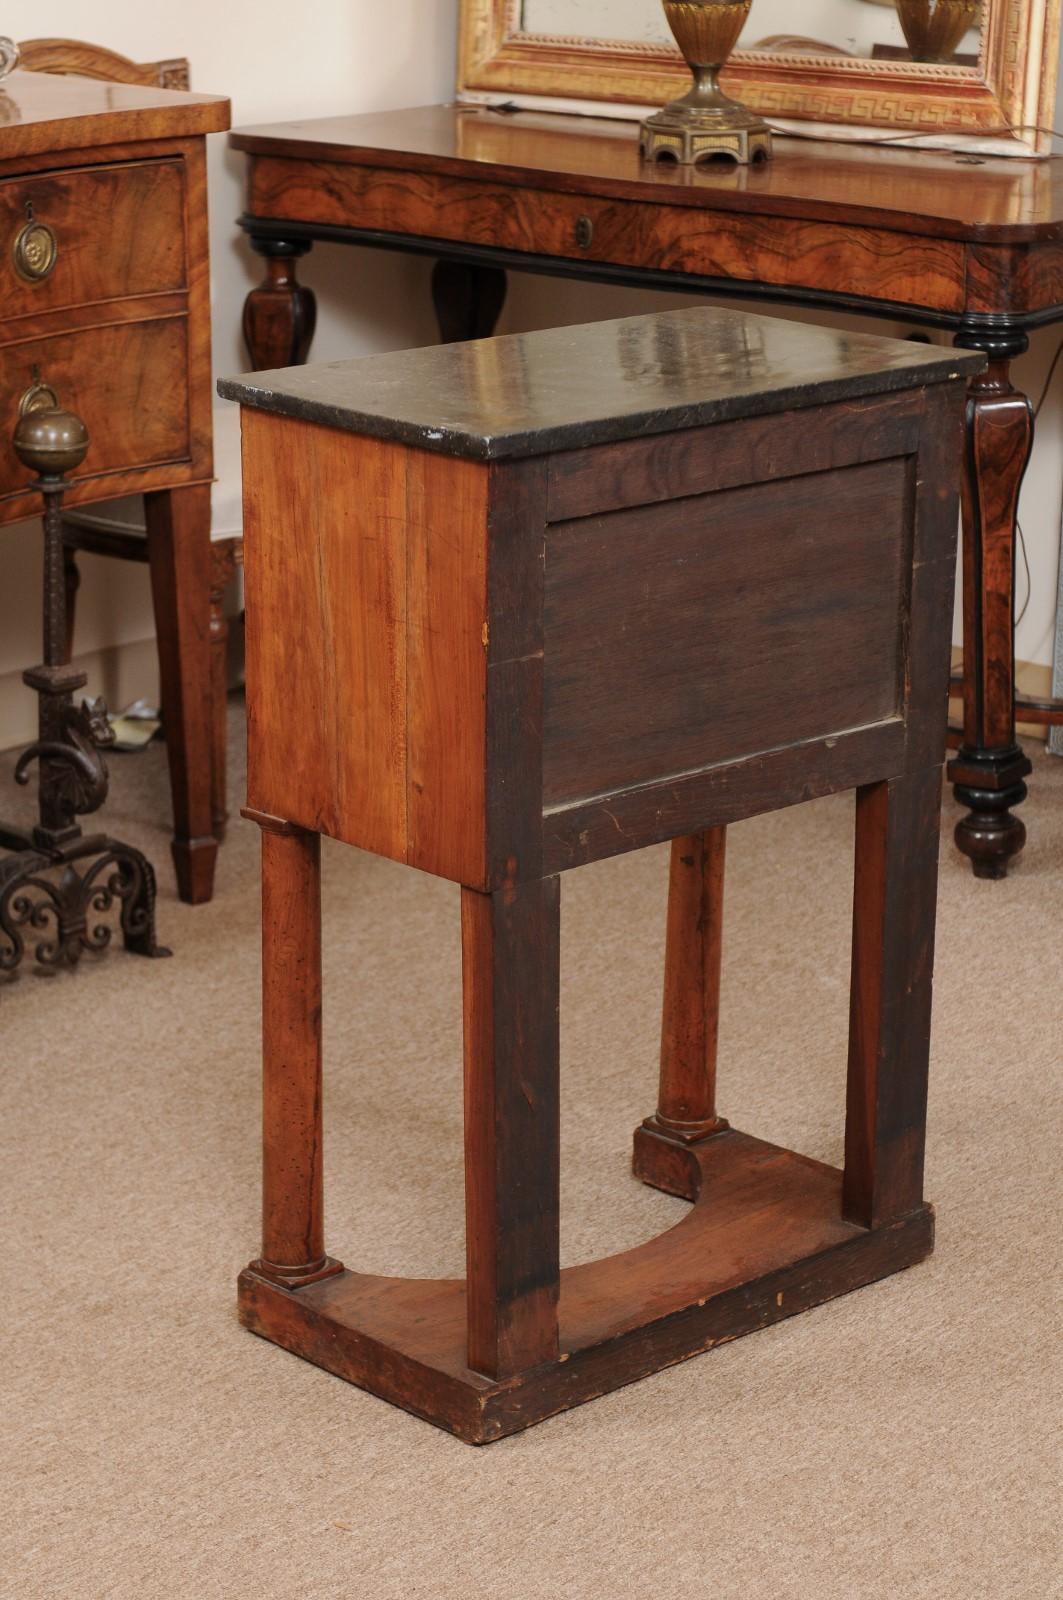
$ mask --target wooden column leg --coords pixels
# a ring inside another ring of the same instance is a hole
[[[910,1213],[921,1205],[924,1155],[941,795],[941,769],[934,767],[857,791],[855,877],[843,1212],[848,1220],[870,1228]]]
[[[967,447],[963,507],[964,670],[964,739],[948,770],[958,801],[971,809],[955,828],[956,845],[971,861],[976,877],[1003,878],[1010,859],[1022,850],[1027,830],[1010,809],[1026,799],[1025,777],[1032,768],[1016,739],[1014,668],[1014,566],[1019,492],[1032,447],[1033,419],[1030,401],[1010,384],[1009,360],[1027,348],[1027,336],[1020,332],[987,335],[984,331],[957,335],[956,344],[986,351],[990,358],[988,370],[971,381],[967,410]]]
[[[166,738],[175,828],[172,849],[180,898],[193,905],[211,900],[218,844],[211,824],[211,755],[210,546],[211,504],[209,484],[145,494],[147,536],[160,668],[161,704]]]
[[[446,344],[490,337],[494,331],[504,306],[507,289],[506,273],[501,268],[444,259],[435,262],[432,277],[432,296],[442,342]]]
[[[320,840],[318,836],[276,819],[248,812],[262,829],[263,1097],[263,1256],[252,1270],[292,1289],[343,1269],[325,1253],[323,1226]]]
[[[715,1104],[726,828],[720,827],[673,841],[670,864],[658,1109],[635,1133],[633,1170],[645,1183],[693,1199],[700,1179],[699,1170],[674,1147],[693,1144],[728,1128],[728,1121],[718,1116]]]
[[[558,1358],[559,1232],[559,880],[555,877],[488,894],[462,889],[463,982],[464,986],[468,1365],[490,1377],[503,1378]]]
[[[301,364],[306,360],[316,325],[316,301],[312,290],[297,282],[296,261],[311,249],[310,241],[276,239],[250,236],[251,249],[266,259],[266,278],[246,297],[243,314],[243,332],[254,370],[267,370]]]

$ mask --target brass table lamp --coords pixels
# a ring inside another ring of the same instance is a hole
[[[766,121],[726,94],[719,85],[719,75],[734,48],[748,16],[753,0],[662,0],[668,23],[695,80],[691,91],[643,121],[640,131],[640,148],[647,159],[667,158],[686,166],[722,156],[742,164],[765,160],[771,156],[771,134]]]

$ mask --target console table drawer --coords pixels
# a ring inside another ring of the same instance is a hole
[[[798,218],[585,196],[439,175],[331,164],[325,185],[309,162],[261,156],[251,169],[250,210],[255,217],[348,226],[355,217],[358,229],[452,240],[532,254],[837,293],[874,293],[874,298],[960,312],[965,292],[965,250],[961,242]]]
[[[184,219],[184,162],[178,158],[96,166],[20,177],[0,183],[0,245],[3,251],[3,311],[4,319],[112,299],[181,289],[186,285]]]
[[[181,460],[190,451],[187,399],[178,404],[152,404],[153,397],[182,391],[188,366],[187,318],[179,316],[134,323],[114,323],[23,342],[4,349],[0,380],[0,429],[9,441],[17,421],[20,399],[36,377],[54,389],[61,404],[83,417],[93,443],[84,466],[74,480],[146,465]],[[0,453],[0,500],[17,497],[31,478],[7,445]]]

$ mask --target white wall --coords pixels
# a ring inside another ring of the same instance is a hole
[[[283,0],[184,0],[180,7],[160,7],[133,0],[6,0],[0,19],[3,30],[19,40],[42,35],[90,38],[142,60],[185,54],[190,58],[193,88],[229,95],[236,125],[441,101],[454,94],[457,0],[316,0],[300,9]],[[428,289],[428,264],[417,258],[317,244],[299,270],[318,295],[319,319],[313,354],[332,357],[430,342],[435,336]],[[145,571],[131,564],[84,557],[77,644],[94,681],[116,703],[137,693],[155,694],[150,601]],[[1060,435],[1063,374],[1041,416],[1041,440],[1023,493],[1022,513],[1033,579],[1033,597],[1018,634],[1019,658],[1047,664],[1051,658],[1063,469]],[[262,272],[234,223],[243,206],[243,162],[218,135],[209,140],[215,367],[220,374],[243,370],[247,364],[239,333],[243,297]],[[0,748],[31,735],[34,699],[18,682],[18,670],[39,656],[39,534],[32,528],[5,531],[0,656]],[[618,315],[672,303],[691,304],[690,298],[573,284],[535,277],[514,277],[501,331]],[[1035,337],[1030,355],[1016,364],[1016,380],[1036,397],[1059,336],[1051,329]],[[100,656],[102,647],[123,645],[124,672],[117,673],[117,655]],[[890,333],[890,326],[868,320],[869,330]]]

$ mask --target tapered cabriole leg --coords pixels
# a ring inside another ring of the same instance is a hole
[[[716,1067],[722,947],[722,927],[726,829],[721,827],[673,841],[670,864],[658,1109],[635,1131],[634,1173],[649,1184],[692,1199],[699,1180],[694,1166],[676,1146],[689,1146],[729,1127],[716,1111]]]
[[[559,881],[556,877],[486,894],[463,888],[462,903],[465,1075],[468,1364],[493,1379],[507,1377],[558,1358],[559,1220]]]
[[[857,791],[856,851],[843,1209],[846,1220],[873,1228],[911,1213],[921,1205],[922,1196],[941,792],[941,769],[934,767]]]
[[[323,1227],[321,950],[319,837],[284,824],[262,821],[263,1089],[263,1236],[261,1260],[253,1264],[253,1271],[293,1288],[342,1269],[325,1255]]]
[[[1016,527],[1019,493],[1032,445],[1033,419],[1030,401],[1010,384],[1009,360],[1027,349],[1028,340],[1022,332],[998,335],[961,333],[955,342],[965,347],[985,350],[990,359],[987,371],[971,380],[967,408],[967,442],[963,505],[964,673],[964,741],[948,769],[958,802],[971,808],[956,826],[956,844],[971,861],[976,877],[1004,878],[1009,860],[1022,850],[1027,830],[1011,809],[1026,798],[1025,778],[1032,766],[1016,741],[1014,702],[1014,580]]]

